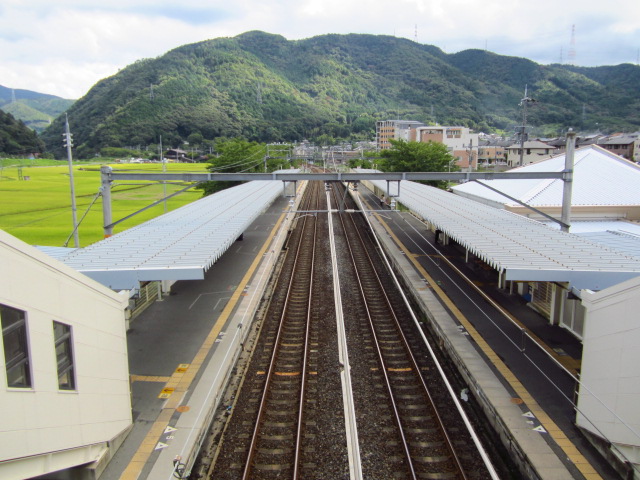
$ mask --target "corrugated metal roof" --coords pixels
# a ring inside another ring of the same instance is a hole
[[[640,258],[640,224],[621,220],[611,220],[607,221],[572,221],[571,228],[571,233],[580,236],[589,240],[625,254]],[[553,229],[560,229],[560,226],[554,222],[541,222]]]
[[[64,252],[57,258],[65,264],[114,289],[136,289],[140,281],[203,279],[205,273],[245,230],[283,191],[283,183],[271,181],[252,181],[211,195],[86,247]]]
[[[594,145],[576,149],[574,159],[574,170],[572,192],[572,206],[607,206],[640,205],[640,166]],[[483,182],[523,202],[535,207],[562,205],[563,181],[558,179],[549,180],[487,180]],[[475,182],[470,182],[453,187],[454,193],[497,206],[517,204],[506,197],[490,190]],[[545,160],[511,170],[523,172],[559,172],[564,170],[565,153]]]
[[[596,243],[602,244],[609,248],[623,253],[626,255],[632,255],[640,259],[640,236],[618,231],[606,230],[608,231],[592,232],[578,233],[578,235]]]
[[[579,289],[599,290],[640,274],[640,258],[615,251],[581,237],[550,228],[541,223],[507,211],[494,208],[442,190],[408,181],[401,181],[399,201],[497,270],[503,271],[507,280],[532,281],[552,281],[567,282]],[[374,181],[377,187],[386,192],[386,182]]]

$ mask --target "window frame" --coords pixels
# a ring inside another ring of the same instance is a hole
[[[52,321],[54,345],[54,352],[58,384],[58,389],[64,391],[76,391],[77,387],[75,363],[73,343],[73,329],[71,325],[55,320]],[[56,328],[57,324],[62,327],[62,334],[58,335]],[[63,352],[59,353],[59,347],[63,347]]]
[[[33,389],[33,375],[31,370],[31,366],[29,334],[27,312],[21,309],[0,303],[0,327],[2,331],[4,355],[4,362],[7,388],[16,389]],[[7,349],[7,341],[10,335],[16,335],[18,342],[22,345],[18,345],[18,354],[8,359],[7,356],[13,349]],[[5,309],[18,312],[19,320],[5,326],[4,318],[6,318],[6,312],[3,316]],[[10,372],[15,372],[19,368],[22,370],[19,377],[24,379],[21,383],[10,379],[15,375]]]

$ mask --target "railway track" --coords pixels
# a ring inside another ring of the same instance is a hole
[[[348,318],[358,320],[356,337],[361,341],[350,343],[365,346],[363,353],[358,349],[351,349],[352,365],[360,371],[359,377],[378,387],[376,395],[357,396],[356,408],[360,410],[359,419],[377,410],[376,417],[385,421],[386,435],[382,446],[378,434],[361,435],[360,450],[370,450],[371,454],[364,453],[363,458],[375,458],[374,453],[382,450],[387,452],[383,466],[376,461],[365,467],[365,478],[371,478],[383,469],[388,471],[389,478],[444,478],[467,479],[465,472],[422,374],[422,370],[415,357],[401,326],[410,322],[408,311],[403,304],[390,298],[395,289],[386,278],[388,274],[383,269],[377,270],[375,265],[381,263],[376,254],[376,247],[356,215],[343,213],[339,215],[344,236],[345,252],[349,262],[343,262],[346,271],[341,274],[354,279],[346,285],[347,291],[342,294],[349,299]],[[333,198],[336,205],[343,200],[336,191]],[[350,203],[346,206],[353,209],[356,204]],[[371,423],[371,419],[360,423]],[[368,388],[362,384],[362,391]]]
[[[325,301],[332,296],[326,215],[298,214],[286,245],[284,261],[260,331],[260,339],[253,355],[238,397],[232,409],[231,419],[224,433],[224,440],[217,452],[206,477],[219,479],[322,478],[348,478],[348,467],[341,410],[332,407],[341,392],[335,334],[335,317],[333,304]],[[304,211],[327,210],[322,183],[312,182],[300,208]],[[330,458],[330,462],[317,462],[317,451]],[[326,473],[315,477],[320,470]]]
[[[257,477],[258,471],[275,471],[279,477],[281,473],[288,473],[288,478],[298,478],[299,474],[303,423],[305,408],[306,382],[308,375],[308,361],[310,346],[310,334],[314,280],[315,254],[317,242],[317,217],[303,215],[300,236],[294,246],[293,267],[287,283],[283,309],[274,340],[274,347],[265,376],[263,391],[242,477],[246,480]],[[319,196],[315,193],[309,197],[308,205],[316,203],[311,209],[318,209]],[[296,412],[295,418],[291,418],[291,412]]]
[[[227,412],[229,418],[207,473],[194,478],[237,479],[302,478],[306,479],[351,478],[340,374],[343,367],[339,361],[333,286],[327,215],[327,204],[322,182],[311,182],[300,210],[313,213],[298,214],[289,238],[280,274],[260,329],[258,341],[237,396]],[[339,270],[352,385],[363,478],[442,479],[490,479],[463,425],[443,393],[444,389],[434,375],[436,370],[432,359],[421,350],[403,300],[393,293],[395,288],[379,257],[362,215],[352,212],[341,214],[333,227]],[[352,210],[355,206],[340,184],[332,186],[332,207],[343,205]]]

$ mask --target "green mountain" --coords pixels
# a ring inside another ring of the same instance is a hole
[[[53,119],[68,109],[74,102],[74,100],[68,100],[55,96],[26,90],[16,89],[11,89],[0,85],[0,107],[4,112],[12,114],[17,119],[22,120],[24,124],[38,132],[42,131],[49,126]]]
[[[33,130],[29,128],[21,121],[16,119],[10,114],[0,110],[0,155],[9,155],[24,156],[44,151],[44,144]]]
[[[376,120],[395,118],[463,125],[485,131],[500,130],[511,131],[522,122],[519,104],[527,84],[529,95],[538,101],[528,109],[528,123],[544,134],[558,133],[563,129],[637,130],[640,126],[640,67],[629,65],[610,67],[580,68],[561,65],[542,66],[526,59],[502,56],[475,49],[447,55],[438,48],[395,37],[367,35],[326,35],[295,41],[262,32],[249,32],[233,38],[220,38],[179,47],[158,58],[138,61],[98,83],[67,111],[79,156],[92,155],[105,146],[140,146],[157,143],[161,135],[164,145],[179,146],[188,139],[206,140],[241,135],[248,139],[268,142],[331,138],[372,138]],[[58,118],[42,135],[49,148],[62,156],[61,134],[64,119]]]

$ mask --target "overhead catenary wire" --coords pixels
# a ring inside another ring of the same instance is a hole
[[[230,168],[242,166],[252,163],[255,160],[251,160],[257,155],[261,155],[259,162],[261,162],[266,154],[266,147],[263,148],[254,152],[248,156],[236,162],[215,167],[210,168],[210,171],[214,172],[219,172]]]

